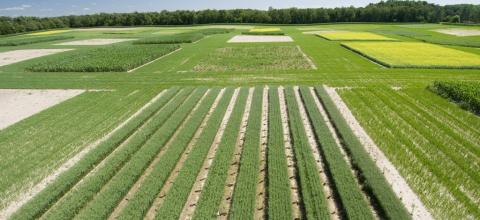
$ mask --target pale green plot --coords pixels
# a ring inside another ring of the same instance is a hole
[[[352,41],[356,40],[363,41],[395,41],[395,39],[387,37],[381,35],[368,32],[356,32],[342,31],[338,31],[336,32],[327,32],[318,34],[318,36],[325,38],[329,40],[340,41]]]

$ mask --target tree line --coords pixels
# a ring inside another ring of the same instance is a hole
[[[35,31],[48,29],[107,26],[129,26],[152,25],[188,25],[222,23],[230,23],[234,24],[243,23],[286,24],[304,24],[338,22],[424,22],[435,23],[440,22],[463,23],[480,23],[480,5],[462,4],[441,6],[423,1],[397,0],[388,0],[363,7],[313,8],[301,9],[297,8],[260,10],[246,9],[218,10],[204,10],[198,11],[184,10],[155,12],[111,13],[104,13],[89,15],[50,17],[0,17],[0,35]]]

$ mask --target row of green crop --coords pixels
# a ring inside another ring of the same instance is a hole
[[[184,105],[180,106],[178,110],[166,121],[164,126],[158,130],[156,134],[151,137],[146,143],[114,177],[105,185],[102,188],[90,202],[82,210],[76,217],[80,219],[106,219],[113,211],[120,201],[128,192],[132,186],[143,173],[159,152],[164,148],[166,143],[173,135],[195,106],[199,103],[200,99],[205,93],[206,89],[201,88],[196,90],[192,96],[185,101]],[[202,114],[197,115],[198,111],[192,113],[195,118],[201,120]],[[203,109],[208,109],[209,106],[204,105]],[[188,125],[191,121],[186,121]],[[195,131],[191,131],[192,135]],[[200,104],[205,102],[201,101]]]
[[[165,132],[166,128],[171,128],[176,123],[166,119],[177,116],[182,110],[182,107],[189,104],[185,102],[187,99],[196,100],[191,98],[196,93],[192,93],[192,88],[186,91],[181,92],[179,97],[168,104],[162,111],[168,114],[160,114],[156,116],[142,129],[125,144],[106,159],[104,164],[95,170],[91,175],[87,175],[80,183],[75,186],[65,195],[54,204],[42,217],[48,219],[71,219],[82,210],[108,182],[111,181],[122,168],[131,164],[130,161],[146,149],[150,144],[163,137],[160,131]]]
[[[218,147],[215,157],[209,170],[208,178],[206,180],[194,214],[193,219],[207,219],[216,218],[224,193],[225,183],[229,174],[228,171],[231,164],[236,143],[238,137],[242,119],[243,117],[243,109],[245,108],[244,95],[245,91],[242,91],[240,99],[237,103],[226,127],[221,142]]]
[[[69,36],[43,36],[41,37],[30,37],[26,38],[8,39],[0,41],[0,47],[3,46],[17,46],[31,44],[45,42],[57,41],[62,40],[71,39],[75,37]]]
[[[351,169],[345,160],[335,140],[325,122],[308,87],[301,87],[300,89],[304,104],[313,128],[316,138],[319,143],[319,146],[327,172],[332,180],[332,186],[342,207],[342,213],[346,218],[351,219],[359,218],[360,219],[374,219],[368,203],[364,197],[362,192],[357,183]]]
[[[267,162],[267,216],[271,219],[292,219],[292,205],[287,160],[284,147],[283,134],[283,130],[281,118],[280,105],[278,94],[278,89],[274,87],[269,90],[269,110],[268,114],[269,118],[268,133]]]
[[[61,55],[56,55],[46,58],[42,61],[31,65],[26,68],[27,70],[37,72],[123,72],[133,69],[174,51],[181,47],[178,45],[116,45],[99,48],[76,50],[65,53]]]
[[[363,189],[368,195],[374,204],[378,215],[383,218],[392,219],[410,219],[411,217],[400,200],[395,194],[380,170],[368,154],[347,123],[323,87],[317,87],[316,90],[317,94],[320,98],[340,137],[354,169],[357,170],[359,177],[361,177],[359,181],[363,185]]]
[[[285,89],[285,97],[288,108],[289,127],[290,127],[292,142],[292,147],[294,150],[299,185],[304,207],[304,215],[309,219],[330,219],[330,216],[325,194],[323,190],[323,185],[320,179],[319,173],[313,153],[309,145],[308,138],[305,131],[294,92],[293,88],[290,87]]]
[[[463,108],[469,110],[478,115],[480,115],[480,83],[476,82],[444,82],[436,81],[429,88],[436,93],[457,103]]]
[[[187,147],[190,143],[193,136],[199,127],[207,112],[210,108],[215,98],[218,94],[218,89],[214,89],[209,96],[188,123],[179,133],[173,142],[170,143],[171,147],[167,149],[161,159],[154,166],[151,172],[144,180],[138,189],[129,200],[127,204],[117,217],[119,219],[142,219],[151,207],[168,178],[171,174],[177,163]],[[222,105],[217,107],[221,113],[221,111],[227,107],[224,100]],[[232,92],[227,92],[223,100],[228,99]]]
[[[221,34],[228,33],[232,31],[232,29],[218,28],[209,28],[207,29],[203,29],[195,31],[185,33],[181,33],[170,35],[159,36],[153,37],[149,37],[135,41],[134,40],[133,44],[172,44],[189,43],[193,43],[202,39],[207,35]]]
[[[140,127],[151,117],[159,112],[162,107],[179,91],[175,88],[169,90],[157,101],[153,103],[140,114],[134,118],[122,128],[115,132],[110,138],[103,142],[97,147],[84,156],[79,162],[67,171],[57,177],[55,181],[51,183],[43,190],[34,197],[27,203],[20,208],[17,212],[12,215],[12,219],[32,219],[40,217],[44,213],[59,199],[66,193],[97,165]]]
[[[257,87],[254,92],[245,136],[245,140],[242,149],[242,155],[240,161],[239,169],[234,191],[232,198],[232,206],[229,214],[231,219],[254,219],[254,215],[256,211],[257,187],[259,175],[260,157],[260,132],[262,120],[262,101],[263,91],[261,87]]]

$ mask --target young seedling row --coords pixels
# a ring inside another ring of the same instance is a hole
[[[9,217],[15,219],[204,219],[210,218],[231,219],[374,219],[378,218],[407,219],[413,218],[390,186],[380,170],[355,135],[323,87],[285,87],[219,88],[173,88],[163,91],[162,95],[96,147],[82,157],[74,166],[62,173]]]

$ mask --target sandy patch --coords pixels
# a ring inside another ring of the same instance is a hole
[[[433,218],[422,202],[409,186],[405,180],[400,174],[399,172],[378,147],[371,138],[361,126],[335,89],[325,86],[324,88],[352,130],[376,164],[383,172],[385,177],[395,193],[399,197],[406,208],[412,215],[412,219],[433,219]]]
[[[256,219],[266,219],[266,189],[267,185],[266,180],[266,161],[267,155],[266,155],[268,139],[268,107],[269,99],[268,94],[269,88],[267,87],[263,89],[262,106],[262,112],[260,138],[260,163],[258,172],[259,172],[257,187],[256,192],[257,197],[256,198],[256,209],[254,217]]]
[[[0,66],[3,66],[23,61],[48,55],[49,55],[62,52],[72,50],[70,49],[27,49],[23,50],[17,50],[5,52],[0,53]]]
[[[256,43],[275,42],[293,42],[292,38],[288,36],[264,36],[260,35],[254,36],[256,35],[237,35],[232,38],[227,42],[230,43]]]
[[[84,90],[8,90],[0,90],[0,130],[12,125],[41,111],[57,104],[80,94],[84,92]]]
[[[468,29],[438,29],[434,31],[441,33],[451,35],[463,37],[468,36],[480,36],[480,30]]]
[[[128,41],[137,40],[135,39],[103,39],[97,38],[99,39],[90,39],[74,41],[56,44],[54,45],[71,46],[89,46],[104,45],[108,45],[116,43],[124,42]]]

